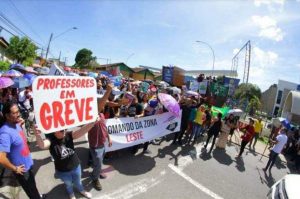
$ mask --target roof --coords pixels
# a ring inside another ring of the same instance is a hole
[[[145,71],[145,70],[152,74],[154,76],[156,75],[151,71],[149,69],[145,68],[135,67],[137,68],[132,68],[132,70],[136,73],[143,71]]]
[[[97,68],[106,68],[118,66],[123,65],[127,67],[131,70],[132,70],[133,73],[132,67],[131,69],[129,66],[122,62],[117,62],[119,63],[114,63],[101,65],[96,67]]]
[[[2,37],[0,37],[0,43],[3,47],[7,48],[9,45],[9,43]]]

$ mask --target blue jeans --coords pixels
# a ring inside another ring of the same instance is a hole
[[[67,172],[63,172],[59,171],[56,170],[56,174],[58,178],[59,178],[63,181],[66,186],[67,191],[69,195],[73,194],[74,193],[73,188],[73,184],[79,192],[80,192],[84,191],[83,184],[82,186],[81,179],[81,168],[80,163],[77,167],[72,170]]]
[[[201,125],[197,123],[193,123],[193,126],[192,137],[194,137],[194,139],[197,139],[202,131],[203,130],[202,125]]]
[[[90,148],[90,152],[92,157],[93,164],[93,169],[92,174],[91,176],[92,180],[97,180],[99,178],[102,168],[103,160],[105,153],[105,147],[100,147],[102,148],[98,148],[94,149]]]

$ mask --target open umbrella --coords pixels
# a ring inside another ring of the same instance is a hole
[[[21,64],[17,63],[16,64],[12,64],[10,65],[10,69],[12,69],[22,72],[22,73],[26,71],[25,67]]]
[[[49,68],[44,66],[44,67],[35,68],[34,70],[36,71],[41,75],[47,75],[50,71],[50,69]]]
[[[14,83],[10,78],[6,77],[0,77],[0,89],[9,87],[10,86],[14,84]]]
[[[97,78],[98,76],[98,74],[93,72],[88,72],[88,76],[90,77]]]
[[[243,113],[244,112],[240,109],[230,109],[228,112],[228,114],[233,114],[235,116],[241,116]]]
[[[186,95],[191,96],[198,96],[200,94],[194,91],[190,91],[192,90],[188,91],[187,90]]]
[[[31,85],[30,81],[26,78],[22,77],[15,77],[17,78],[13,78],[13,81],[14,83],[12,87],[15,88],[23,88],[27,87]]]
[[[32,84],[34,80],[37,76],[33,74],[29,73],[28,73],[23,76],[23,77],[29,80],[31,84]]]
[[[65,71],[70,72],[72,69],[69,67],[65,66],[64,69]]]
[[[180,112],[180,108],[178,102],[170,95],[164,93],[160,93],[159,92],[158,97],[160,101],[166,109],[170,112],[174,114],[178,117]]]
[[[16,70],[12,69],[11,69],[7,71],[2,74],[3,77],[20,77],[24,75],[20,72]]]
[[[37,72],[32,68],[34,67],[25,67],[25,69],[26,73],[37,74]]]

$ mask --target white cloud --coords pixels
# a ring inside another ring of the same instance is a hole
[[[254,66],[263,68],[268,67],[268,68],[275,64],[277,62],[278,58],[278,54],[274,52],[270,51],[265,51],[257,47],[254,47],[253,50],[253,64]]]
[[[284,5],[285,1],[286,0],[254,0],[254,5],[258,7],[262,6],[260,5],[265,5],[269,6],[273,4],[282,5],[280,6]],[[296,0],[298,1],[300,0]]]
[[[259,36],[271,39],[277,41],[277,42],[283,40],[284,33],[282,31],[277,25],[277,21],[274,19],[268,16],[252,16],[252,20],[254,24],[260,28]]]

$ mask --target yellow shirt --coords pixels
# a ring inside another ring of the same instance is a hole
[[[257,119],[254,124],[254,127],[255,133],[261,133],[263,126],[262,122],[259,122]]]
[[[204,120],[203,118],[205,117],[205,113],[199,110],[197,110],[196,115],[194,121],[196,123],[202,125]]]

